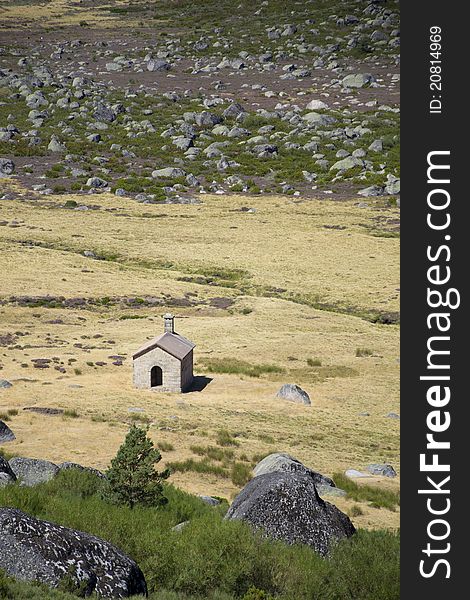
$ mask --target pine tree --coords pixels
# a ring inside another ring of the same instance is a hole
[[[164,496],[162,482],[170,475],[170,471],[166,470],[160,473],[155,470],[155,464],[161,460],[161,454],[154,446],[152,440],[147,436],[148,430],[132,425],[123,443],[119,449],[116,456],[111,462],[111,466],[106,473],[107,481],[104,497],[111,502],[122,505],[126,505],[132,508],[136,505],[153,506],[159,506],[166,503],[168,499]]]

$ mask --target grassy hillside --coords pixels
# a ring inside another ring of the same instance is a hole
[[[328,560],[321,558],[306,547],[267,542],[250,531],[248,527],[239,522],[222,520],[224,505],[210,508],[198,499],[169,486],[164,489],[170,501],[164,508],[152,509],[136,508],[132,510],[107,504],[96,493],[98,482],[94,476],[73,472],[64,472],[53,481],[30,490],[13,485],[0,490],[0,504],[14,506],[40,517],[93,533],[112,542],[134,558],[143,570],[148,584],[151,600],[233,600],[238,597],[247,600],[267,600],[273,597],[284,600],[395,600],[399,597],[398,556],[398,535],[383,531],[360,531],[348,541],[340,543]],[[73,596],[35,586],[11,582],[0,575],[0,597],[18,599],[50,598],[54,600],[70,600]],[[186,520],[191,522],[181,531],[171,531],[172,526]]]

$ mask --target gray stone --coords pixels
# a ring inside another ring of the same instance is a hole
[[[109,62],[111,63],[106,63],[105,67],[108,72],[113,72],[122,71],[122,65],[116,62]]]
[[[395,469],[389,464],[371,464],[367,466],[367,470],[374,475],[379,475],[392,478],[397,476]]]
[[[12,387],[12,385],[10,381],[4,379],[0,379],[0,389],[7,389]]]
[[[350,74],[345,77],[342,81],[342,86],[346,88],[363,88],[371,83],[375,82],[375,77],[370,74]]]
[[[154,170],[152,173],[153,178],[173,178],[185,177],[186,173],[183,169],[174,167],[166,167],[166,168]]]
[[[61,153],[66,151],[66,146],[58,140],[58,138],[54,135],[52,135],[50,141],[48,145],[48,150],[55,153]]]
[[[171,142],[179,149],[185,151],[189,149],[189,148],[193,146],[193,141],[191,138],[181,137],[177,137]]]
[[[311,401],[309,395],[303,389],[298,386],[294,384],[284,384],[277,393],[275,397],[280,398],[294,402],[301,403],[307,405],[311,405]]]
[[[96,189],[102,189],[107,187],[109,183],[105,180],[99,177],[92,177],[87,180],[86,185],[91,188]]]
[[[188,521],[184,521],[179,523],[173,527],[172,526],[171,531],[178,532],[182,531],[190,522],[189,519]]]
[[[147,595],[147,588],[144,576],[137,564],[120,550],[106,541],[92,535],[32,517],[15,508],[0,508],[0,567],[10,575],[21,580],[41,582],[51,587],[57,587],[64,576],[72,569],[77,583],[85,582],[86,596],[93,594],[103,598],[125,598],[140,594]]]
[[[22,485],[30,487],[51,480],[59,471],[59,467],[53,463],[45,460],[17,457],[13,457],[9,462],[11,468],[14,472],[17,478],[21,481]]]
[[[267,473],[282,472],[297,473],[311,477],[316,486],[321,485],[327,485],[332,487],[336,487],[332,479],[314,471],[307,467],[297,459],[286,453],[273,453],[263,459],[254,467],[253,472],[254,477],[256,477]]]
[[[387,176],[387,182],[384,190],[385,194],[390,195],[395,195],[400,194],[400,179],[390,174],[388,175]]]
[[[313,99],[307,104],[306,109],[308,110],[312,110],[327,109],[328,105],[324,102],[320,100],[316,99]]]
[[[195,115],[195,121],[198,126],[205,127],[212,127],[222,122],[222,118],[215,114],[208,111],[204,111]]]
[[[212,506],[216,506],[220,504],[220,501],[210,496],[200,495],[199,497],[204,503],[209,505]]]
[[[274,155],[278,153],[278,148],[276,145],[270,144],[260,144],[258,145],[257,145],[252,148],[252,152],[260,157],[265,157]]]
[[[228,107],[223,111],[223,117],[226,118],[236,118],[241,114],[245,113],[246,112],[242,105],[236,102],[234,102]]]
[[[375,152],[382,152],[383,150],[383,141],[379,139],[378,139],[376,140],[375,140],[369,145],[368,150]]]
[[[326,126],[336,122],[335,118],[331,116],[322,114],[315,112],[310,112],[302,117],[304,121],[312,125],[321,126]]]
[[[356,478],[366,478],[370,477],[370,474],[366,473],[364,473],[355,469],[349,469],[345,471],[345,475],[349,478],[353,479]]]
[[[347,492],[341,489],[334,486],[324,484],[320,484],[315,486],[320,496],[346,497],[347,496]]]
[[[147,70],[151,72],[166,71],[168,71],[171,67],[171,66],[167,61],[160,59],[152,59],[147,62]]]
[[[330,167],[330,171],[334,171],[334,170],[338,171],[343,170],[345,171],[353,168],[358,167],[364,168],[365,164],[363,160],[359,158],[351,156],[345,158],[336,162]]]
[[[98,104],[95,111],[93,112],[93,116],[95,120],[99,122],[110,123],[116,120],[116,114],[112,108],[104,104]]]
[[[10,428],[4,422],[0,420],[0,443],[9,442],[9,441],[13,441],[17,438],[16,437]]]
[[[8,462],[4,457],[0,455],[0,488],[11,483],[14,483],[17,479],[15,474],[12,470]]]
[[[86,467],[74,462],[63,462],[58,465],[59,470],[64,470],[75,469],[80,471],[84,471],[95,475],[100,478],[105,478],[105,476],[102,472],[97,469],[90,467]]]
[[[357,192],[359,196],[360,195],[364,197],[372,197],[379,196],[383,195],[383,191],[384,191],[382,186],[374,185],[373,185],[366,188],[362,189]]]
[[[252,479],[235,499],[227,513],[225,519],[239,519],[247,522],[256,529],[263,531],[265,536],[291,544],[300,543],[308,545],[323,556],[327,555],[334,544],[341,539],[353,536],[355,529],[348,517],[333,505],[321,499],[311,477],[297,473],[282,473],[276,472],[261,475]]]

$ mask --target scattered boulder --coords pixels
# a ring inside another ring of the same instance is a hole
[[[15,165],[13,161],[11,159],[1,158],[0,159],[0,178],[9,176],[13,174],[15,169]]]
[[[52,587],[57,587],[64,576],[72,572],[78,584],[86,585],[85,595],[95,594],[103,598],[125,598],[139,594],[147,595],[147,588],[144,576],[137,564],[120,550],[106,541],[92,535],[32,517],[15,508],[0,508],[0,567],[10,575],[21,580],[41,582]]]
[[[371,464],[367,466],[367,470],[374,475],[379,475],[392,478],[397,476],[395,469],[389,464]]]
[[[217,499],[210,496],[200,495],[199,497],[204,503],[209,505],[212,506],[216,506],[220,504],[220,501]]]
[[[111,123],[116,120],[116,114],[113,109],[108,106],[104,104],[98,104],[95,111],[93,112],[93,116],[98,122]]]
[[[388,174],[387,177],[387,182],[384,190],[385,194],[390,195],[396,195],[400,194],[400,178],[397,177],[390,174]]]
[[[321,499],[311,477],[298,473],[273,472],[263,474],[252,479],[235,499],[226,515],[225,519],[241,519],[251,524],[254,528],[264,531],[267,536],[290,544],[299,543],[307,544],[323,556],[327,555],[333,544],[339,540],[354,535],[355,529],[349,518],[336,507]]]
[[[0,379],[0,389],[7,389],[12,387],[12,385],[10,381],[4,379]]]
[[[349,478],[353,479],[356,478],[366,478],[370,477],[370,474],[366,473],[364,473],[355,469],[349,469],[345,471],[345,475]]]
[[[187,520],[179,523],[170,529],[172,530],[170,531],[178,532],[182,531],[190,522],[191,521]]]
[[[60,471],[74,469],[91,473],[102,479],[106,477],[103,473],[97,469],[90,467],[86,467],[81,465],[77,463],[67,461],[59,464],[58,467]]]
[[[86,183],[87,186],[94,189],[102,189],[108,187],[108,182],[105,180],[99,177],[94,176],[88,179]]]
[[[253,471],[254,477],[266,474],[267,473],[280,472],[297,473],[311,477],[316,486],[321,485],[326,485],[335,487],[335,483],[332,479],[310,469],[298,460],[286,453],[273,453],[264,458],[254,467]]]
[[[328,105],[324,102],[320,100],[316,99],[314,99],[309,102],[306,107],[307,110],[313,110],[328,109]]]
[[[15,474],[11,468],[7,460],[0,455],[0,487],[4,487],[4,486],[15,482],[17,478]]]
[[[332,124],[337,120],[335,118],[330,116],[315,112],[308,112],[303,118],[306,122],[312,125],[319,126],[326,126]]]
[[[212,127],[222,122],[222,118],[215,114],[208,111],[204,111],[195,115],[195,119],[196,125],[203,127]]]
[[[173,178],[185,177],[186,173],[183,169],[174,167],[166,167],[166,168],[154,170],[152,173],[153,178]]]
[[[19,457],[13,457],[9,462],[11,468],[22,485],[30,487],[51,480],[59,471],[59,467],[54,463],[44,460]]]
[[[16,437],[9,427],[4,422],[0,420],[0,443],[9,442],[9,441],[13,441],[17,438]]]
[[[364,168],[365,164],[363,160],[359,158],[351,156],[342,159],[336,162],[330,167],[330,171],[346,171],[353,168],[357,167]]]
[[[306,405],[311,405],[311,401],[309,396],[307,392],[306,392],[296,384],[284,384],[277,393],[275,397]]]
[[[370,74],[350,74],[345,77],[342,81],[342,86],[345,88],[362,88],[374,82],[375,82],[375,77]]]
[[[171,66],[167,61],[160,59],[152,59],[147,62],[147,70],[151,72],[164,71],[168,71],[171,67]]]
[[[374,197],[383,195],[383,191],[384,191],[382,186],[374,185],[373,185],[366,188],[362,189],[357,192],[359,196],[360,195],[364,197]]]
[[[57,136],[53,135],[52,135],[50,141],[48,145],[48,150],[55,153],[59,153],[66,152],[66,146],[58,140]]]

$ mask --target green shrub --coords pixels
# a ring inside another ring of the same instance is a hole
[[[156,444],[159,450],[166,452],[168,451],[172,451],[175,449],[173,445],[171,443],[163,441],[161,441]]]
[[[66,409],[65,411],[64,409],[63,415],[64,417],[73,418],[77,418],[80,416],[78,412],[74,409]]]
[[[224,429],[222,429],[217,432],[216,437],[216,441],[218,445],[223,446],[239,446],[240,444],[235,438],[233,434],[228,431]]]
[[[236,462],[232,465],[231,472],[231,480],[234,485],[241,487],[245,485],[251,478],[252,474],[250,466],[244,463],[240,462]]]
[[[371,356],[373,355],[373,351],[371,349],[367,348],[357,348],[355,353],[356,357],[366,357]]]
[[[311,367],[318,367],[322,366],[322,363],[320,359],[314,359],[310,358],[308,359],[307,360],[307,365]]]

